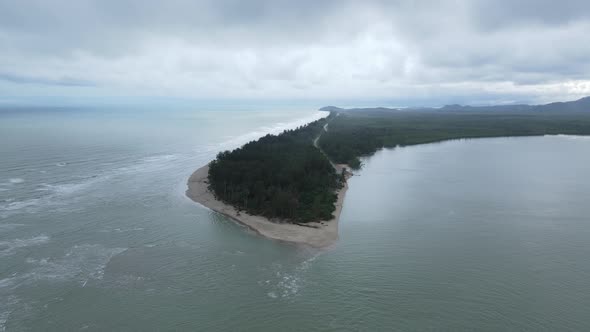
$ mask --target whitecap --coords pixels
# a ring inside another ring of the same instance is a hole
[[[154,162],[167,161],[176,160],[178,157],[178,155],[174,154],[165,154],[161,155],[157,155],[145,157],[141,158],[141,161],[149,163]]]
[[[13,201],[13,199],[9,200],[6,200],[7,204],[0,205],[0,211],[10,211],[17,210],[29,207],[38,204],[39,200],[40,199],[32,199],[21,201]]]
[[[143,173],[148,172],[161,171],[165,168],[173,167],[177,165],[177,162],[187,157],[179,154],[166,154],[164,155],[156,155],[143,157],[139,159],[134,163],[114,169],[114,170],[110,173],[114,175]]]
[[[17,249],[26,247],[39,245],[48,242],[50,238],[44,234],[26,239],[15,239],[7,241],[0,241],[0,255],[3,256],[9,255],[16,251]]]
[[[0,217],[5,218],[11,215],[16,214],[23,211],[30,213],[34,213],[38,209],[40,204],[42,203],[42,199],[36,198],[21,201],[17,201],[7,200],[5,204],[0,204],[0,213]]]
[[[9,183],[14,184],[18,184],[24,182],[24,179],[22,178],[11,178],[10,180],[9,178]]]
[[[96,178],[89,178],[91,179],[85,178],[89,180],[75,183],[55,184],[41,184],[40,187],[42,187],[37,189],[40,191],[51,191],[56,194],[63,195],[69,195],[79,191],[85,189],[92,184],[97,181]]]
[[[253,131],[236,137],[230,138],[223,142],[218,144],[214,149],[218,151],[220,147],[224,149],[231,149],[251,141],[256,140],[268,134],[276,135],[286,130],[296,129],[296,128],[326,117],[329,115],[329,112],[319,111],[309,116],[289,122],[280,122],[271,127],[267,126],[260,127]]]
[[[68,164],[65,162],[61,162],[54,164],[59,167],[64,167]]]
[[[46,183],[40,183],[39,185],[38,183],[38,188],[35,189],[35,191],[51,191],[51,185],[50,185]]]

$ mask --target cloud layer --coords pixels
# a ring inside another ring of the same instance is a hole
[[[517,100],[540,102],[558,99],[573,99],[590,94],[590,2],[535,0],[508,1],[478,0],[428,1],[296,1],[274,0],[231,1],[147,0],[106,1],[94,0],[0,0],[0,96],[37,96],[41,95],[90,96],[173,96],[193,98],[286,98],[425,100],[458,99],[463,102],[477,103],[481,97],[487,101],[506,102]]]

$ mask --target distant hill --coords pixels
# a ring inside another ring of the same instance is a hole
[[[386,108],[382,107],[374,108],[358,108],[346,109],[348,111],[425,111],[447,111],[451,112],[464,111],[472,111],[481,112],[485,111],[498,112],[519,112],[523,111],[556,112],[590,112],[590,96],[575,101],[565,102],[557,102],[541,105],[532,105],[522,104],[506,105],[480,106],[458,105],[459,104],[446,105],[442,108],[422,107],[406,108],[402,109],[398,108]],[[344,109],[334,106],[327,106],[320,109],[322,111],[342,111]]]
[[[436,142],[455,139],[495,137],[549,135],[561,134],[574,135],[590,135],[590,98],[586,97],[576,101],[551,103],[544,105],[520,105],[474,106],[448,105],[441,108],[370,108],[342,109],[332,106],[325,109],[340,115],[333,117],[329,123],[329,130],[320,137],[319,144],[332,161],[338,163],[345,163],[354,168],[362,166],[360,157],[370,155],[381,148],[386,148]]]
[[[544,105],[533,106],[533,110],[544,111],[552,110],[556,111],[581,112],[590,111],[590,97],[585,97],[578,100],[569,102],[556,102]]]
[[[335,106],[326,106],[319,109],[321,111],[327,111],[329,112],[334,111],[338,111],[343,109]]]

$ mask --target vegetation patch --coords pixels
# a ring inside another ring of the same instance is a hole
[[[217,198],[247,213],[290,222],[302,223],[321,220],[331,220],[337,198],[335,191],[341,186],[340,178],[324,154],[313,145],[313,141],[321,134],[328,119],[321,119],[305,126],[285,131],[279,135],[268,135],[232,151],[221,152],[210,164],[208,179],[211,189]]]
[[[478,107],[452,105],[437,109],[428,108],[416,109],[354,109],[346,110],[330,107],[330,111],[337,114],[329,124],[329,130],[320,137],[319,145],[333,162],[349,164],[353,169],[362,166],[359,157],[370,155],[378,149],[443,141],[453,139],[514,136],[528,136],[554,134],[590,135],[590,97],[573,102],[533,106],[525,105]]]

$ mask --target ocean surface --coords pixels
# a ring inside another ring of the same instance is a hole
[[[313,110],[200,109],[156,110],[100,108],[23,108],[0,110],[0,331],[209,330],[248,331],[511,330],[533,331],[548,330],[590,331],[590,137],[561,136],[464,140],[385,150],[363,160],[366,166],[351,179],[340,222],[340,240],[334,247],[321,251],[266,240],[223,217],[188,200],[184,195],[188,176],[222,150],[234,148],[269,132],[277,133],[327,115]]]

